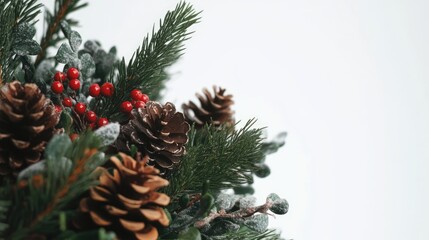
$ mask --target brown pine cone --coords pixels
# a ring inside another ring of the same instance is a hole
[[[225,95],[225,89],[219,87],[213,86],[214,97],[205,87],[203,90],[204,96],[197,93],[196,95],[199,101],[201,106],[199,108],[194,102],[190,101],[188,104],[183,104],[182,107],[187,121],[191,124],[195,124],[195,128],[202,128],[206,124],[212,124],[218,126],[225,124],[230,125],[234,125],[235,121],[233,118],[234,113],[231,109],[231,105],[234,103],[232,99],[233,95]]]
[[[168,181],[158,176],[159,170],[151,166],[146,166],[147,157],[143,161],[135,160],[131,157],[123,153],[119,153],[121,160],[114,156],[110,158],[110,163],[111,167],[107,167],[99,178],[99,185],[90,189],[89,196],[81,200],[80,205],[81,216],[74,221],[74,225],[80,228],[102,227],[115,232],[119,239],[144,239],[146,240],[157,239],[158,235],[157,225],[165,227],[169,225],[169,220],[162,207],[168,206],[170,199],[166,194],[155,192],[160,188],[168,185]]]
[[[182,113],[176,111],[175,106],[171,103],[166,103],[164,106],[156,102],[148,102],[145,108],[141,108],[132,111],[132,116],[129,122],[125,125],[121,126],[121,133],[115,144],[118,151],[130,153],[131,145],[135,145],[138,151],[149,157],[148,165],[153,165],[161,171],[161,174],[167,174],[169,170],[173,168],[175,164],[178,164],[181,156],[185,155],[185,144],[188,140],[187,134],[190,128],[188,123],[186,122]]]
[[[47,143],[57,131],[55,127],[59,120],[60,113],[56,112],[54,106],[49,99],[46,98],[36,84],[22,84],[18,81],[14,81],[3,86],[0,91],[0,176],[15,176],[24,168],[39,161],[43,153]]]

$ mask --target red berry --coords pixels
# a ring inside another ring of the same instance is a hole
[[[54,81],[51,85],[51,88],[54,93],[59,94],[63,92],[64,88],[63,84],[62,83],[58,81]]]
[[[91,123],[87,126],[93,130],[96,129],[96,123]]]
[[[89,87],[89,95],[93,97],[95,97],[99,96],[101,89],[99,85],[95,83],[93,84]]]
[[[57,71],[54,76],[54,80],[56,81],[60,81],[61,82],[65,81],[67,77],[65,73],[58,71]]]
[[[142,100],[142,97],[143,95],[141,91],[137,89],[135,89],[131,91],[130,94],[131,98],[134,100],[139,101],[137,100]]]
[[[107,118],[99,118],[97,122],[97,126],[100,127],[101,127],[108,124],[109,123]]]
[[[150,100],[149,99],[148,95],[144,94],[142,94],[142,96],[140,100],[144,102],[145,103],[146,103]]]
[[[73,104],[71,98],[64,98],[62,102],[65,107],[72,107]]]
[[[55,111],[59,113],[62,111],[62,107],[58,105],[55,105]]]
[[[87,121],[91,123],[92,123],[96,122],[97,118],[97,117],[95,113],[96,112],[91,111],[87,111],[85,116]]]
[[[76,91],[80,89],[80,85],[81,85],[79,80],[77,79],[73,79],[69,81],[69,86],[71,89]]]
[[[80,74],[78,70],[79,69],[77,69],[73,67],[72,67],[68,69],[67,74],[68,79],[78,79]]]
[[[125,113],[130,113],[132,111],[133,107],[134,106],[130,103],[132,102],[127,101],[123,101],[125,102],[122,102],[120,106],[120,110]]]
[[[85,113],[86,109],[86,105],[83,103],[78,102],[78,104],[77,102],[74,109],[79,115],[83,115]]]
[[[112,83],[106,82],[108,83],[104,83],[101,87],[101,93],[103,96],[110,97],[113,95],[114,91],[114,87]]]
[[[75,141],[79,136],[79,134],[75,133],[71,134],[69,136],[71,140],[71,141]]]
[[[142,101],[134,101],[133,104],[135,108],[144,108],[146,104]]]

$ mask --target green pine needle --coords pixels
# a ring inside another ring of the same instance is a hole
[[[226,127],[219,129],[213,126],[198,130],[192,129],[189,135],[189,142],[187,145],[187,153],[183,158],[177,171],[172,174],[170,185],[163,190],[173,198],[185,192],[192,193],[201,192],[201,186],[208,181],[208,188],[212,191],[233,188],[233,187],[252,182],[252,174],[256,169],[256,164],[263,158],[264,154],[261,148],[262,140],[262,129],[251,129],[256,120],[251,120],[246,123],[244,127],[238,130],[233,130],[233,127]]]
[[[130,91],[136,88],[141,89],[145,92],[150,94],[150,96],[159,97],[159,93],[163,86],[163,82],[167,79],[165,71],[165,68],[172,65],[184,52],[184,42],[189,39],[192,32],[187,31],[190,27],[199,21],[199,13],[195,11],[191,5],[184,2],[180,2],[173,11],[169,11],[165,16],[163,21],[160,20],[158,31],[152,30],[152,34],[145,37],[142,44],[133,55],[126,67],[124,58],[112,73],[110,78],[112,82],[116,79],[115,84],[115,93],[113,97],[106,100],[99,108],[97,112],[104,116],[109,116],[118,112],[119,106],[123,101],[128,100]]]

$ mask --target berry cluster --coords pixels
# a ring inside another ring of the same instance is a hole
[[[79,90],[81,86],[79,79],[80,73],[78,69],[72,67],[67,70],[67,74],[63,72],[59,72],[55,73],[53,82],[51,86],[52,92],[56,94],[61,94],[62,100],[62,106],[58,106],[56,106],[56,111],[61,112],[63,107],[67,107],[72,108],[79,115],[84,118],[90,128],[94,129],[108,124],[109,122],[107,118],[97,116],[95,112],[88,109],[85,103],[79,102],[77,101],[75,92]],[[125,101],[120,104],[120,111],[126,114],[129,114],[133,108],[144,108],[149,99],[148,95],[144,94],[139,89],[135,89],[130,92],[131,101]],[[112,97],[115,91],[114,84],[107,82],[101,85],[95,83],[89,86],[89,96],[94,97],[97,102],[98,97]],[[68,96],[64,91],[64,87],[63,83],[68,80],[67,86],[74,91]]]
[[[136,89],[135,89],[130,92],[131,101],[126,101],[122,102],[120,106],[120,110],[124,113],[129,113],[132,111],[133,107],[137,109],[138,108],[144,108],[149,99],[148,95],[147,95],[143,93],[140,90]]]
[[[72,67],[67,70],[67,75],[63,72],[56,72],[54,76],[54,80],[51,86],[51,91],[57,94],[62,94],[62,106],[72,108],[73,106],[73,100],[72,98],[76,95],[68,96],[62,92],[64,92],[64,87],[63,82],[69,80],[68,87],[74,91],[79,91],[81,84],[79,80],[80,73],[78,69]],[[96,113],[94,111],[88,110],[86,104],[75,100],[74,111],[79,115],[83,117],[92,129],[106,125],[109,123],[108,119],[103,117],[98,118]],[[101,94],[102,96],[109,97],[113,96],[114,91],[114,87],[112,83],[104,83],[101,87],[97,84],[92,84],[89,89],[89,95],[93,97],[97,97]],[[63,108],[60,106],[56,106],[56,111],[61,112]]]
[[[77,92],[80,88],[81,84],[79,80],[80,72],[75,68],[69,68],[66,75],[64,72],[56,72],[54,76],[54,80],[52,84],[51,83],[51,88],[54,93],[59,94],[63,93],[64,89],[63,81],[64,82],[68,80],[69,80],[68,85],[69,88]]]

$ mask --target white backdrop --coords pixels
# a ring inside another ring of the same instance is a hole
[[[268,178],[256,181],[257,195],[261,203],[268,193],[275,192],[289,200],[290,213],[271,220],[271,225],[281,229],[286,238],[313,240],[318,239],[336,240],[373,239],[402,239],[429,240],[429,189],[428,185],[429,175],[429,46],[429,2],[425,0],[400,0],[248,1],[197,1],[191,1],[197,10],[203,10],[201,23],[193,29],[197,32],[187,44],[187,53],[172,70],[174,78],[168,85],[169,90],[166,99],[179,104],[193,97],[195,92],[215,83],[227,88],[229,92],[234,94],[237,119],[259,118],[258,126],[268,126],[268,133],[272,138],[280,131],[288,131],[287,146],[269,159],[273,174]],[[75,14],[83,27],[77,29],[84,39],[99,39],[106,49],[116,45],[120,54],[128,59],[141,42],[142,38],[168,9],[173,9],[177,1],[92,0],[89,7]]]

